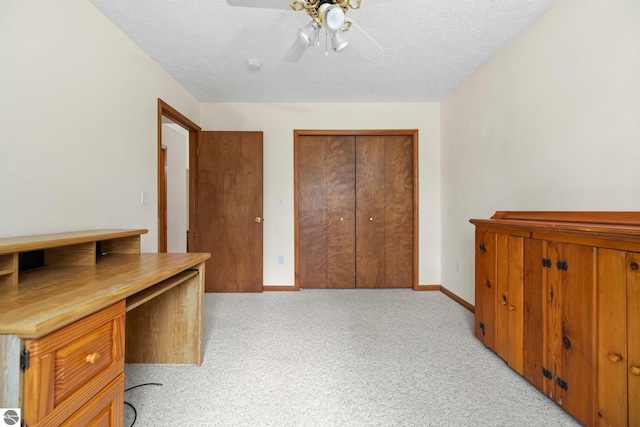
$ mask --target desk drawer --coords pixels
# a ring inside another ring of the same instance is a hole
[[[25,341],[25,346],[30,352],[30,366],[25,372],[25,388],[24,401],[30,404],[24,408],[24,419],[28,426],[57,426],[90,400],[124,371],[124,323],[125,303],[122,301],[39,339]]]
[[[113,344],[113,323],[109,322],[91,331],[84,336],[71,342],[55,351],[55,383],[54,387],[55,399],[55,405],[66,398],[72,392],[112,364]]]
[[[122,426],[124,419],[123,407],[124,397],[124,375],[119,375],[108,387],[104,389],[61,425],[61,427],[76,427],[99,426]]]

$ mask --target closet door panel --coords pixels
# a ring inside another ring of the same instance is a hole
[[[327,183],[326,187],[327,197],[327,247],[326,251],[327,263],[327,288],[355,288],[355,138],[351,136],[331,136],[327,138],[326,161]]]
[[[356,286],[366,288],[385,287],[385,216],[385,145],[383,136],[357,136],[356,141]]]
[[[298,182],[299,272],[299,281],[302,287],[309,288],[327,288],[327,226],[327,196],[326,192],[327,182],[327,151],[326,136],[301,136],[299,140],[298,159]]]
[[[403,136],[385,136],[385,168],[384,172],[385,180],[385,245],[384,258],[385,272],[385,287],[413,287],[413,196],[414,192],[413,183],[413,140],[411,136],[405,135]]]

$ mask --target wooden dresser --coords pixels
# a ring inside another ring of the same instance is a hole
[[[640,212],[497,212],[490,220],[474,219],[469,221],[476,226],[475,317],[475,335],[520,374],[586,426],[640,426]]]
[[[124,363],[202,363],[203,341],[204,262],[210,254],[140,254],[140,236],[148,230],[92,230],[88,231],[0,239],[0,362],[3,366],[0,388],[0,408],[21,408],[23,423],[28,426],[52,426],[123,425]]]

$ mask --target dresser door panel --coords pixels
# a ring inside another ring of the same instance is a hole
[[[640,388],[640,268],[640,253],[628,253],[627,268],[627,314],[628,336],[628,382],[629,422],[629,426],[640,426]]]
[[[598,256],[598,408],[599,426],[627,426],[627,420],[627,314],[626,300],[627,296],[627,266],[626,253],[622,251],[606,249],[598,249]]]

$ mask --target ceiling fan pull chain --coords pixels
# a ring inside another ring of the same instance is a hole
[[[325,28],[325,56],[328,56],[328,40],[329,36],[328,35],[328,31],[326,27]]]

